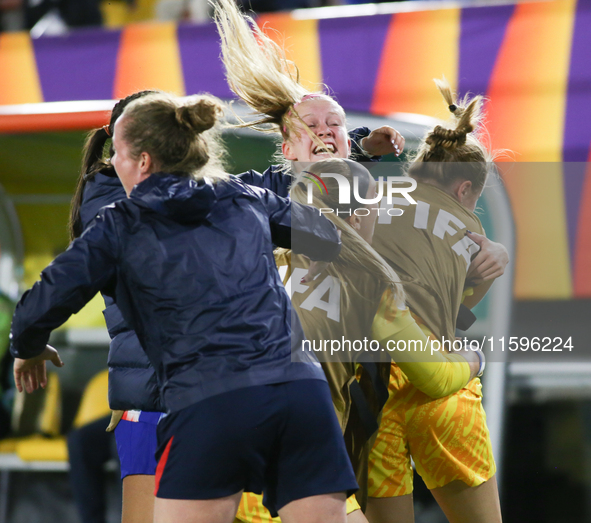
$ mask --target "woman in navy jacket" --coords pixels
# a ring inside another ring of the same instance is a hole
[[[115,127],[113,163],[129,197],[101,211],[92,226],[42,273],[42,280],[23,296],[14,317],[11,349],[16,358],[15,377],[22,390],[21,377],[28,392],[44,381],[45,359],[58,360],[54,350],[45,346],[50,332],[83,306],[98,290],[110,288],[126,321],[134,328],[160,380],[163,403],[169,414],[159,426],[160,459],[157,480],[156,521],[232,521],[241,490],[266,491],[268,506],[281,510],[284,521],[344,521],[344,494],[356,488],[322,373],[314,362],[292,363],[291,337],[299,347],[302,331],[291,333],[291,306],[277,273],[272,252],[273,244],[290,247],[293,238],[311,258],[328,261],[338,254],[339,244],[335,229],[309,208],[290,203],[265,190],[250,188],[216,170],[217,156],[207,135],[220,109],[217,103],[205,98],[186,106],[164,95],[151,95],[129,105]],[[318,429],[319,420],[329,420],[323,434]],[[199,173],[199,182],[188,174]]]
[[[108,361],[109,369],[109,400],[111,408],[115,410],[110,428],[114,429],[121,466],[121,476],[123,483],[123,523],[134,523],[152,520],[154,480],[156,465],[154,457],[156,446],[156,425],[164,408],[161,404],[156,376],[134,332],[124,319],[113,298],[103,294],[106,306],[104,314],[111,341]],[[77,239],[92,221],[102,207],[127,197],[125,192],[111,164],[103,159],[105,144],[112,135],[115,124],[127,105],[137,99],[156,92],[147,90],[135,93],[119,101],[113,109],[109,124],[92,132],[85,143],[81,173],[73,200],[69,225],[71,240]],[[262,174],[251,170],[237,176],[247,183],[268,189],[282,196],[287,196],[292,177],[283,165],[273,165]],[[367,158],[358,144],[364,138],[370,136],[370,129],[363,127],[348,132],[352,145],[351,158]],[[366,142],[368,149],[374,140],[370,137]]]

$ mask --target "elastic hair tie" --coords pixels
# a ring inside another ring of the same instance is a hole
[[[449,104],[449,109],[452,113],[456,111],[457,110],[457,106],[454,104],[450,105]]]
[[[110,131],[109,124],[105,125],[101,128],[104,130],[108,137],[112,137],[112,135]]]

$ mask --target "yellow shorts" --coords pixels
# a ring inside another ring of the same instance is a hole
[[[280,517],[272,518],[268,510],[262,505],[262,495],[245,492],[242,497],[234,523],[262,523],[281,522]],[[361,509],[353,494],[346,500],[347,514]]]
[[[461,480],[470,486],[478,486],[492,477],[496,470],[485,414],[482,405],[481,381],[475,377],[463,390],[444,398],[432,399],[415,388],[397,366],[393,363],[389,386],[389,398],[384,408],[381,423],[376,440],[370,454],[368,492],[370,497],[384,498],[400,496],[411,493],[413,488],[413,473],[411,463],[411,455],[418,472],[429,489],[441,487],[455,480]]]

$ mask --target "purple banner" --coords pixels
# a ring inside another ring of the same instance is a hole
[[[323,80],[331,89],[340,103],[345,109],[363,112],[369,112],[373,96],[373,88],[375,84],[381,57],[381,53],[392,16],[388,15],[365,17],[332,19],[320,20],[319,25],[319,34],[321,53]]]
[[[509,5],[503,6],[466,8],[461,10],[461,21],[458,91],[462,96],[468,92],[483,95],[487,93],[489,84],[499,51],[503,41],[508,23],[516,7]]]
[[[44,101],[83,100],[112,100],[117,56],[119,47],[121,32],[101,29],[93,29],[77,30],[68,35],[56,37],[45,37],[33,40],[34,49]]]
[[[585,162],[589,160],[591,139],[591,98],[589,94],[591,90],[591,30],[591,3],[584,0],[579,0],[577,7],[571,52],[571,58],[566,103],[566,109],[564,131],[564,145],[563,156],[564,162]],[[564,184],[569,241],[571,256],[573,261],[577,238],[577,231],[585,173],[583,169],[571,169],[566,173],[566,168],[563,178]]]
[[[187,95],[207,92],[222,98],[235,98],[230,90],[225,79],[225,73],[221,64],[220,53],[220,44],[215,25],[211,23],[203,25],[182,25],[178,27],[178,38],[186,91]]]

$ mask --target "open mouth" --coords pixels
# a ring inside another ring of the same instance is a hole
[[[329,153],[334,154],[336,151],[336,147],[332,144],[324,144],[324,147],[318,146],[313,150],[313,154],[317,155],[320,154],[325,153]]]

